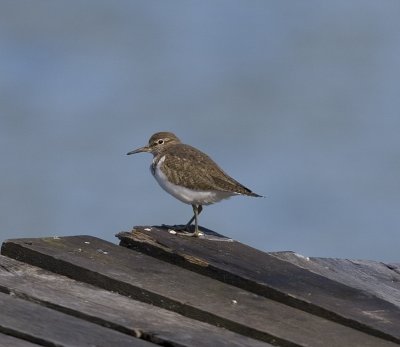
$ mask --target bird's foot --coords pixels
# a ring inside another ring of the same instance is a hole
[[[184,231],[179,232],[179,234],[184,235],[182,236],[196,237],[200,237],[204,236],[204,233],[198,230],[196,230],[192,232]]]
[[[204,236],[204,233],[199,230],[190,231],[191,227],[190,225],[176,225],[170,226],[172,225],[167,225],[163,224],[162,226],[166,228],[167,228],[170,233],[174,233],[185,236],[192,237],[199,237]]]

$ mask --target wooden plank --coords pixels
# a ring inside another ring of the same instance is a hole
[[[0,320],[0,332],[5,332],[16,337],[20,337],[24,339],[40,345],[65,347],[70,346],[102,346],[106,347],[113,346],[130,346],[145,347],[156,346],[153,344],[121,333],[53,310],[31,302],[30,302],[0,292],[0,305],[1,309]]]
[[[5,291],[12,293],[14,297],[20,297],[68,314],[120,331],[133,336],[139,336],[144,339],[161,345],[187,347],[195,346],[200,347],[218,346],[235,347],[266,347],[272,345],[243,336],[218,327],[194,320],[158,307],[137,301],[130,298],[61,276],[33,266],[0,255],[0,287]]]
[[[28,341],[18,338],[0,333],[0,346],[8,347],[36,347],[40,346],[40,345],[32,343]]]
[[[235,332],[268,342],[285,346],[372,346],[393,346],[393,343],[364,333],[243,290],[145,255],[90,236],[15,240],[7,240],[2,247],[2,253],[8,256],[93,285],[109,290],[116,291],[131,298],[156,305],[208,323],[224,327]]]
[[[178,235],[172,235],[164,229],[156,227],[135,227],[133,231],[118,234],[122,245],[140,251],[230,284],[300,309],[380,337],[400,343],[400,309],[391,303],[354,288],[335,281],[248,246],[235,241],[231,242],[217,241],[200,238],[196,239]]]
[[[364,260],[355,260],[328,258],[305,257],[292,252],[275,252],[270,254],[276,257],[333,280],[369,293],[395,305],[400,308],[400,273],[391,265],[379,262]]]
[[[389,263],[385,265],[389,266],[387,267],[389,268],[399,274],[400,274],[400,263]]]

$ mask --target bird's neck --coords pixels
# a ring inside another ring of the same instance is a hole
[[[171,147],[169,146],[161,150],[156,153],[153,153],[153,159],[151,167],[151,171],[153,175],[154,175],[158,164],[161,159],[166,155],[168,151],[168,147]]]

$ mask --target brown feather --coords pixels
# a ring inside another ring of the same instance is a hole
[[[166,146],[167,152],[164,150],[159,152],[156,158],[156,162],[166,154],[166,157],[161,169],[167,176],[170,181],[176,185],[180,185],[193,190],[202,191],[212,190],[216,191],[231,192],[235,194],[239,194],[258,197],[259,196],[238,182],[227,174],[206,154],[189,145],[179,143]]]

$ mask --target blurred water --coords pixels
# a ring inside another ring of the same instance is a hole
[[[89,234],[115,242],[114,233],[140,224],[185,223],[191,215],[191,209],[163,192],[148,172],[151,155],[126,157],[125,152],[145,144],[154,131],[173,130],[181,139],[205,151],[235,178],[266,198],[258,199],[239,197],[206,208],[200,218],[200,224],[266,251],[291,250],[310,256],[361,258],[399,262],[400,190],[399,88],[400,72],[400,3],[396,1],[337,1],[328,3],[316,1],[218,1],[41,1],[3,0],[0,4],[0,150],[1,157],[0,204],[0,242],[7,238]]]

